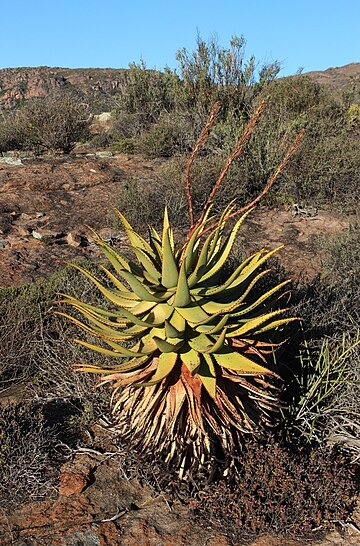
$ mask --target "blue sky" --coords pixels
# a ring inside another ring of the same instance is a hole
[[[304,71],[319,70],[360,61],[360,0],[184,0],[180,1],[164,0],[0,0],[1,27],[0,36],[0,68],[28,66],[91,67],[126,68],[130,62],[143,58],[149,68],[176,67],[176,51],[184,46],[191,51],[195,48],[197,31],[205,40],[216,33],[220,45],[227,46],[232,35],[244,35],[247,41],[246,51],[248,55],[253,53],[258,61],[280,61],[283,67],[281,75],[294,74],[300,66]]]

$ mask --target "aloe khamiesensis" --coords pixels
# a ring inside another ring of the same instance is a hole
[[[120,212],[117,212],[128,237],[133,256],[129,259],[94,232],[94,239],[108,260],[110,267],[100,266],[107,281],[78,265],[73,265],[91,280],[110,304],[104,309],[63,294],[63,301],[76,311],[75,315],[62,314],[101,343],[97,344],[82,340],[75,340],[85,347],[112,357],[115,363],[108,368],[84,363],[75,365],[79,371],[100,374],[102,383],[111,383],[113,387],[112,404],[121,433],[140,449],[161,453],[166,462],[176,464],[182,476],[189,469],[208,464],[218,453],[232,454],[239,444],[243,434],[258,432],[273,422],[273,416],[278,408],[279,378],[269,367],[267,360],[277,347],[271,340],[271,333],[296,319],[283,315],[287,310],[278,306],[287,281],[261,292],[259,282],[269,270],[262,266],[278,250],[259,250],[241,262],[227,278],[223,278],[223,267],[227,262],[239,228],[251,209],[249,205],[230,231],[226,229],[230,219],[239,213],[230,205],[218,219],[210,215],[212,195],[198,221],[193,221],[185,244],[177,249],[174,244],[173,232],[165,209],[162,234],[151,228],[148,241],[138,234]],[[293,154],[294,145],[286,156]]]

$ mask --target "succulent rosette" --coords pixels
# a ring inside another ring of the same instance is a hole
[[[106,308],[97,307],[64,293],[62,302],[73,308],[75,314],[60,313],[101,343],[93,343],[77,339],[77,343],[113,358],[114,364],[106,367],[89,364],[74,364],[79,371],[100,374],[101,383],[113,385],[112,404],[121,434],[140,450],[159,454],[167,463],[177,466],[181,477],[201,467],[211,467],[213,461],[225,456],[231,461],[240,447],[243,435],[259,433],[272,424],[279,409],[280,379],[269,364],[279,343],[274,342],[274,333],[293,320],[279,304],[285,293],[286,281],[267,289],[260,282],[268,272],[264,263],[282,247],[271,250],[261,249],[245,259],[225,278],[225,269],[240,226],[257,202],[268,192],[301,142],[303,131],[299,132],[282,160],[260,193],[252,202],[237,210],[231,203],[219,217],[211,215],[215,194],[233,161],[241,155],[266,104],[262,101],[236,144],[212,189],[197,221],[195,221],[190,186],[190,170],[197,153],[207,138],[220,108],[220,103],[216,103],[188,161],[185,177],[185,188],[189,206],[190,228],[184,245],[176,247],[166,207],[161,235],[151,226],[147,240],[135,231],[125,217],[117,211],[129,240],[131,257],[110,245],[93,230],[94,239],[109,262],[109,266],[100,265],[104,275],[100,277],[78,265],[72,264],[93,282],[107,302]],[[228,222],[237,219],[231,229]]]
[[[215,445],[220,445],[225,453],[232,452],[242,434],[257,432],[272,421],[272,416],[278,407],[277,375],[267,366],[267,355],[272,354],[276,346],[266,335],[295,319],[283,316],[286,309],[278,308],[278,302],[288,281],[283,282],[260,294],[256,286],[268,271],[262,265],[279,249],[258,251],[240,263],[226,279],[221,279],[223,267],[228,259],[239,228],[250,210],[239,218],[229,233],[224,234],[231,208],[227,208],[217,222],[207,216],[191,231],[185,244],[176,251],[171,226],[165,209],[162,235],[150,227],[149,243],[137,233],[119,211],[119,217],[126,231],[132,252],[130,259],[106,242],[94,232],[95,241],[109,261],[110,267],[101,266],[107,282],[80,266],[73,265],[90,279],[110,304],[106,310],[63,294],[63,302],[71,306],[85,320],[63,313],[67,318],[101,342],[97,344],[75,340],[85,347],[112,357],[116,363],[109,369],[93,365],[75,364],[80,371],[100,374],[103,383],[112,383],[114,388],[112,400],[120,429],[138,448],[164,452],[166,461],[174,461],[184,471],[195,464],[206,464],[214,455]]]

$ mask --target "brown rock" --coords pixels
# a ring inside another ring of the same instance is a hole
[[[83,475],[70,472],[62,472],[60,475],[60,479],[59,494],[62,496],[69,496],[81,493],[85,489],[89,482],[88,476]]]
[[[80,235],[74,232],[69,232],[66,238],[67,244],[74,247],[80,247],[82,244],[82,239]]]
[[[26,227],[19,225],[16,230],[19,235],[21,236],[25,236],[25,237],[30,235],[29,229]]]

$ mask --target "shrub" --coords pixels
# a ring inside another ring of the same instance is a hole
[[[93,382],[90,377],[75,376],[67,361],[81,358],[75,346],[71,347],[64,340],[70,332],[59,318],[49,312],[53,305],[57,290],[66,290],[75,283],[79,297],[88,295],[89,287],[84,285],[80,277],[69,268],[64,268],[47,280],[33,285],[0,289],[0,310],[2,318],[0,329],[0,389],[7,389],[14,385],[23,384],[26,388],[28,396],[34,396],[38,399],[57,398],[78,399],[82,405],[88,400],[98,409],[102,404],[101,392],[92,390]]]
[[[177,52],[177,60],[179,64],[181,80],[178,84],[176,91],[185,107],[194,107],[204,114],[208,112],[208,105],[220,100],[223,106],[223,114],[226,115],[230,111],[235,112],[237,119],[244,117],[248,119],[255,97],[260,93],[264,86],[275,78],[281,68],[278,62],[262,65],[258,71],[254,55],[245,60],[245,50],[246,42],[244,36],[231,36],[230,48],[224,48],[219,45],[215,36],[211,37],[207,42],[197,35],[196,48],[191,54],[184,48]]]
[[[129,154],[133,154],[135,151],[135,144],[133,139],[129,138],[127,139],[122,139],[111,143],[110,147],[111,147],[112,151],[122,153]]]
[[[137,146],[138,151],[149,157],[170,157],[180,150],[180,145],[179,141],[180,133],[180,129],[166,120],[162,120],[151,126],[149,130],[138,137],[136,146]]]
[[[24,105],[15,112],[11,113],[5,124],[5,130],[10,122],[12,126],[12,138],[8,136],[7,145],[2,147],[33,150],[38,153],[47,150],[55,151],[59,150],[68,154],[79,140],[86,139],[89,135],[91,118],[87,106],[70,93],[58,92],[42,98],[29,99]]]
[[[53,470],[54,458],[54,450],[57,439],[56,430],[46,426],[41,408],[29,405],[10,405],[0,408],[0,507],[6,509],[14,508],[26,501],[38,500],[56,493],[56,474]]]
[[[192,508],[195,516],[208,525],[212,524],[239,544],[245,538],[262,533],[272,533],[297,536],[316,537],[314,531],[323,532],[330,528],[334,522],[343,521],[350,515],[354,507],[356,493],[355,468],[349,464],[349,460],[337,452],[326,449],[314,449],[307,453],[303,450],[293,452],[273,441],[267,443],[251,442],[247,443],[234,471],[230,478],[204,487],[199,500],[193,501]]]
[[[288,375],[290,381],[285,394],[289,407],[286,423],[288,433],[299,441],[313,442],[322,445],[332,445],[339,442],[354,459],[360,458],[360,446],[357,438],[360,430],[360,424],[357,406],[359,395],[360,363],[360,338],[359,327],[360,305],[360,293],[358,281],[360,261],[359,250],[359,232],[356,225],[329,239],[319,238],[317,252],[322,256],[323,264],[322,274],[307,284],[297,287],[299,303],[297,312],[303,317],[303,332],[293,346],[289,347],[290,353],[296,355]]]
[[[164,73],[154,70],[147,69],[145,62],[141,61],[139,64],[131,63],[125,77],[125,83],[118,96],[119,100],[118,111],[120,116],[124,113],[132,115],[141,115],[143,128],[157,121],[161,113],[172,108],[171,99],[171,94],[168,89],[171,84],[172,77],[168,69]]]
[[[278,192],[287,194],[296,202],[341,208],[353,213],[360,196],[357,181],[360,174],[360,164],[356,150],[357,134],[356,127],[350,127],[346,121],[347,107],[345,98],[329,87],[321,86],[304,76],[281,79],[273,82],[265,92],[268,102],[268,107],[256,133],[255,138],[259,138],[259,144],[251,147],[249,158],[253,152],[258,153],[250,168],[260,180],[262,175],[256,164],[264,165],[276,162],[281,149],[272,148],[274,134],[277,142],[286,142],[287,136],[301,127],[305,127],[305,134],[301,149],[285,174]]]

